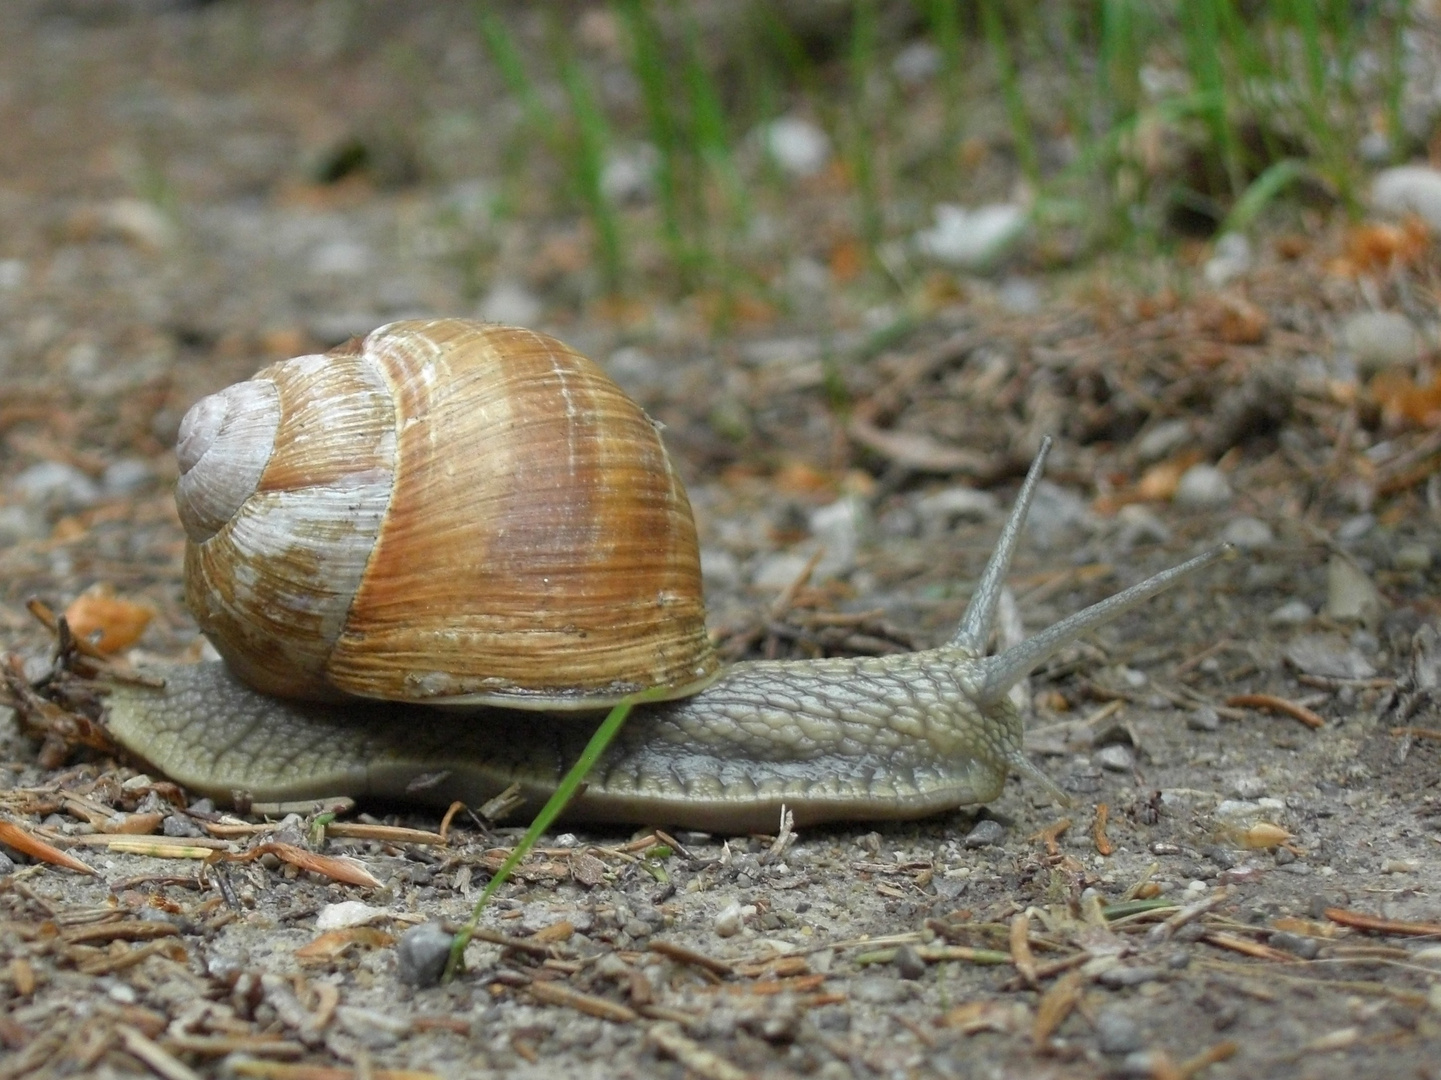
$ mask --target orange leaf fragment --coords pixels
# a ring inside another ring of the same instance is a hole
[[[296,958],[326,960],[338,958],[355,946],[370,948],[389,947],[395,943],[395,938],[390,934],[376,928],[367,926],[359,926],[325,932],[310,942],[295,951]]]
[[[33,858],[78,872],[95,876],[99,876],[98,872],[80,860],[33,835],[14,823],[0,821],[0,842],[16,850]]]
[[[1441,376],[1433,377],[1427,386],[1420,386],[1405,372],[1389,369],[1377,374],[1371,381],[1368,388],[1371,396],[1381,407],[1387,426],[1398,427],[1410,424],[1425,427],[1441,427]]]
[[[101,582],[77,596],[66,609],[65,617],[73,633],[95,645],[101,652],[112,653],[128,647],[138,640],[155,613],[149,605],[125,599],[116,595],[111,585]]]
[[[1412,215],[1400,224],[1368,223],[1357,226],[1350,231],[1347,237],[1347,258],[1355,269],[1361,272],[1389,267],[1393,262],[1405,265],[1414,265],[1420,262],[1430,249],[1431,241],[1428,227],[1419,217]]]
[[[1144,501],[1168,501],[1173,497],[1178,487],[1181,476],[1202,457],[1199,451],[1188,450],[1173,458],[1153,465],[1145,471],[1136,485],[1136,494]]]

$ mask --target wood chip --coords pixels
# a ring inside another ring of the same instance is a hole
[[[166,1080],[202,1080],[199,1074],[185,1065],[167,1051],[147,1037],[137,1029],[125,1024],[116,1024],[116,1031],[120,1036],[124,1049]]]
[[[1371,932],[1404,936],[1441,936],[1441,923],[1426,923],[1401,921],[1382,918],[1347,909],[1329,908],[1324,911],[1325,918],[1342,925]]]
[[[1030,917],[1028,913],[1023,911],[1016,914],[1012,919],[1009,937],[1012,961],[1017,971],[1025,982],[1033,988],[1037,986],[1036,962],[1029,943]]]
[[[575,990],[560,983],[535,980],[528,988],[530,994],[543,1003],[569,1007],[591,1016],[618,1023],[631,1023],[639,1018],[637,1013],[629,1007],[605,998]]]
[[[728,976],[735,972],[732,963],[714,958],[674,942],[663,940],[651,940],[647,946],[648,950],[676,961],[709,971],[717,975]]]
[[[1083,984],[1083,977],[1080,972],[1072,971],[1060,978],[1042,997],[1038,1005],[1032,1033],[1033,1043],[1038,1049],[1044,1047],[1078,1002]]]
[[[370,840],[384,843],[445,846],[449,843],[445,835],[427,830],[364,823],[332,822],[323,828],[328,837]]]
[[[356,1069],[294,1064],[242,1058],[236,1058],[226,1063],[227,1070],[235,1075],[259,1078],[263,1080],[354,1080],[363,1075],[370,1080],[443,1080],[438,1073],[422,1070],[368,1069],[363,1072]]]
[[[1256,958],[1283,963],[1296,963],[1303,962],[1295,954],[1236,935],[1217,930],[1207,931],[1201,939],[1213,945]]]
[[[662,1052],[677,1061],[686,1069],[708,1080],[750,1080],[751,1074],[686,1036],[677,1024],[663,1022],[653,1025],[646,1038]]]
[[[179,928],[172,923],[135,920],[121,920],[92,925],[73,927],[62,932],[59,937],[64,944],[70,945],[84,943],[118,941],[147,941],[179,935]]]

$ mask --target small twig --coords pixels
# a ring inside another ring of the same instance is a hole
[[[1110,856],[1114,849],[1106,833],[1109,814],[1108,804],[1100,802],[1097,806],[1092,831],[1094,844],[1098,853],[1103,856]]]
[[[1326,918],[1341,925],[1376,933],[1411,936],[1441,936],[1441,923],[1423,923],[1394,920],[1368,915],[1364,913],[1340,908],[1328,908],[1323,912]]]
[[[1275,712],[1290,716],[1313,729],[1325,727],[1325,720],[1312,710],[1300,704],[1274,695],[1261,693],[1233,695],[1225,700],[1226,706],[1243,707]]]

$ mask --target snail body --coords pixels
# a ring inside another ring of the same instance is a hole
[[[291,799],[343,794],[434,803],[479,802],[514,784],[537,806],[574,761],[608,704],[646,688],[672,699],[637,706],[567,812],[573,818],[666,823],[723,831],[772,828],[784,803],[800,822],[915,817],[996,798],[1013,770],[1060,792],[1021,752],[1022,721],[1007,692],[1060,647],[1224,556],[1220,547],[1075,614],[998,656],[985,653],[1002,587],[1047,450],[1040,451],[953,639],[939,648],[902,656],[742,662],[720,671],[705,634],[695,533],[685,495],[650,420],[593,364],[544,334],[455,320],[395,323],[329,355],[285,362],[194,406],[181,429],[179,503],[187,537],[187,601],[225,661],[167,669],[164,689],[117,685],[108,704],[108,726],[122,745],[189,787],[224,798]],[[496,586],[499,602],[478,596]]]

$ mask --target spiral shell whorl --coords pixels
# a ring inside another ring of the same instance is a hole
[[[705,633],[696,540],[686,497],[650,420],[593,363],[553,339],[524,330],[451,320],[392,324],[329,354],[285,361],[195,407],[182,430],[182,513],[187,519],[187,599],[202,628],[241,678],[266,692],[297,696],[484,701],[542,707],[591,707],[653,685],[680,693],[708,680],[718,666]],[[226,478],[226,496],[211,493],[210,460]],[[250,479],[248,498],[229,493],[232,473]],[[245,437],[236,461],[230,461],[231,428]]]

